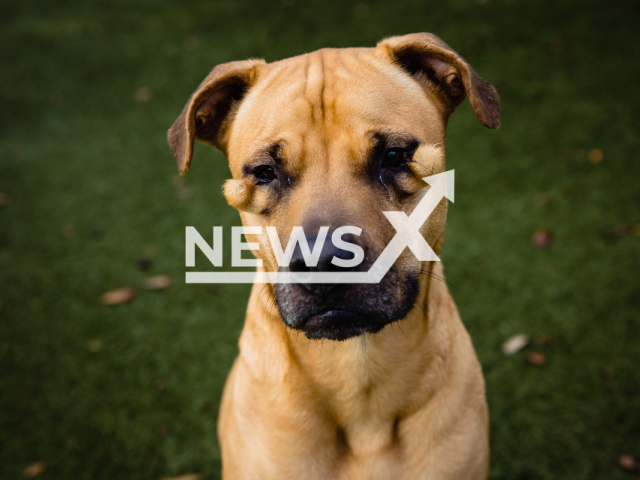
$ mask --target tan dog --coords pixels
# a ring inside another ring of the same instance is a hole
[[[482,373],[474,349],[445,283],[440,262],[419,262],[407,248],[379,284],[336,285],[318,284],[254,285],[240,342],[240,352],[227,381],[218,422],[225,480],[305,479],[486,479],[488,471],[488,417]],[[215,146],[227,155],[233,177],[223,188],[229,204],[239,209],[244,226],[275,226],[284,246],[294,226],[303,226],[312,247],[320,227],[359,226],[363,233],[344,239],[363,248],[365,259],[358,267],[336,267],[335,258],[348,260],[353,255],[325,242],[317,266],[306,267],[297,249],[289,267],[292,271],[367,271],[396,232],[382,212],[399,209],[409,214],[429,187],[420,178],[444,171],[445,128],[449,116],[467,95],[478,119],[489,128],[499,127],[499,101],[497,93],[459,55],[437,37],[426,33],[384,39],[376,48],[326,49],[269,64],[259,59],[218,65],[197,89],[167,135],[182,174],[190,167],[194,138]],[[441,251],[447,205],[444,198],[420,231],[437,253]],[[266,235],[256,235],[265,271],[277,271],[279,267]]]

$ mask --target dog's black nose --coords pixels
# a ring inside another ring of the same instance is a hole
[[[363,260],[357,265],[346,267],[342,267],[334,263],[334,258],[342,260],[352,260],[356,257],[353,252],[338,248],[333,244],[332,239],[333,230],[327,233],[317,264],[314,266],[307,265],[307,262],[302,253],[300,246],[297,244],[290,262],[289,269],[294,272],[336,272],[359,271],[364,262]],[[361,246],[359,237],[351,234],[345,234],[341,236],[343,241],[354,245]],[[313,252],[318,238],[317,234],[307,238],[310,252]]]

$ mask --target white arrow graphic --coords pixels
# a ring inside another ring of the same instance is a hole
[[[389,270],[406,247],[409,247],[419,261],[441,261],[420,233],[420,229],[444,196],[454,203],[454,170],[445,172],[422,179],[431,186],[409,216],[401,211],[395,211],[383,212],[396,229],[397,233],[367,273],[376,277],[376,283],[380,281]]]
[[[186,283],[347,283],[351,284],[362,283],[379,283],[405,249],[409,248],[419,261],[441,261],[420,233],[420,229],[444,197],[454,203],[454,169],[442,173],[423,178],[430,186],[429,190],[425,193],[409,216],[403,211],[389,211],[383,212],[397,232],[390,242],[372,266],[368,272],[186,272]]]

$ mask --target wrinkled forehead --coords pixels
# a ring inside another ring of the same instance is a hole
[[[232,164],[249,156],[255,151],[275,142],[283,144],[290,150],[298,150],[302,156],[305,149],[317,149],[330,144],[351,143],[350,148],[364,147],[374,133],[381,130],[398,132],[411,135],[421,142],[436,143],[442,141],[444,134],[444,121],[435,101],[419,84],[386,57],[372,49],[326,49],[262,66],[256,83],[241,103],[230,132],[228,152]]]

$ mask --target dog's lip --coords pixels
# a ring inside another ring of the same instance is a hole
[[[328,330],[357,329],[369,327],[372,322],[371,317],[363,313],[340,309],[332,309],[313,314],[307,318],[302,327],[305,332],[320,332]]]
[[[315,339],[325,338],[338,341],[361,335],[366,332],[375,333],[381,330],[385,324],[372,321],[372,317],[364,313],[347,310],[337,309],[319,312],[308,317],[301,329],[309,339]]]
[[[350,317],[353,318],[362,317],[356,312],[340,309],[333,309],[329,310],[325,310],[314,314],[307,318],[307,319],[304,323],[305,328],[323,327],[327,325],[327,321],[331,323],[331,320],[339,320]]]

